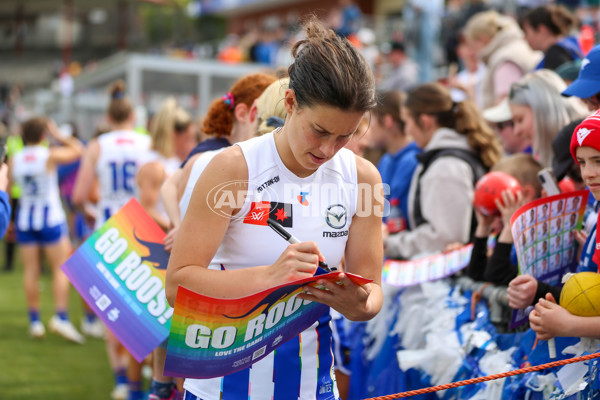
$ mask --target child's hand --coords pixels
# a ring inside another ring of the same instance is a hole
[[[523,309],[532,304],[538,285],[537,281],[532,275],[519,275],[512,280],[509,284],[507,291],[509,306],[514,309]]]
[[[523,201],[522,192],[517,190],[516,194],[509,190],[504,190],[501,194],[502,201],[496,199],[495,203],[502,216],[503,222],[505,227],[510,227],[510,221],[514,213],[518,208],[522,206]]]
[[[588,235],[585,231],[581,230],[574,230],[575,235],[575,239],[581,249],[584,245],[587,240]]]
[[[475,213],[477,221],[477,225],[475,233],[475,236],[480,238],[487,237],[491,233],[492,227],[497,216],[493,215],[487,216],[483,214],[476,208],[474,208]]]
[[[547,293],[545,299],[540,299],[535,308],[529,315],[530,324],[531,328],[535,331],[538,338],[542,340],[546,340],[558,336],[570,336],[570,329],[573,325],[572,318],[574,316],[561,306],[557,304],[551,293]]]

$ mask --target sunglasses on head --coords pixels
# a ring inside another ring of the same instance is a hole
[[[523,84],[513,83],[510,88],[509,97],[509,99],[513,99],[517,92],[520,90],[528,89],[528,85],[527,84]]]
[[[502,130],[506,127],[514,127],[514,123],[512,120],[508,120],[506,121],[498,122],[496,123],[498,130]]]

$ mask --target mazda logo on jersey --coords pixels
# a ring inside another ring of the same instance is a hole
[[[292,204],[275,202],[261,201],[263,202],[252,202],[250,208],[250,209],[243,222],[248,224],[261,225],[267,226],[267,219],[271,218],[275,220],[285,227],[293,227]]]
[[[347,220],[347,211],[345,206],[341,204],[335,204],[328,207],[326,212],[325,219],[328,225],[332,228],[337,229],[341,229],[346,226]]]

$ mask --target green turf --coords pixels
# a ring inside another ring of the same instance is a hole
[[[47,329],[45,340],[33,341],[28,335],[28,320],[22,286],[22,270],[19,265],[14,272],[0,272],[0,399],[9,400],[31,399],[58,400],[83,399],[90,400],[97,399],[108,400],[113,386],[113,380],[108,361],[103,340],[88,339],[84,345],[73,344],[49,332],[48,321],[53,313],[50,273],[43,274],[40,287],[42,296],[41,317]],[[70,300],[70,317],[78,329],[82,313],[82,302],[73,288]],[[0,249],[4,248],[1,242]]]

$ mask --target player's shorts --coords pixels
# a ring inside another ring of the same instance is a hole
[[[25,231],[17,229],[16,232],[17,242],[20,244],[35,244],[46,245],[55,243],[68,233],[66,222],[59,225],[51,227],[46,227],[40,230],[25,230]]]

